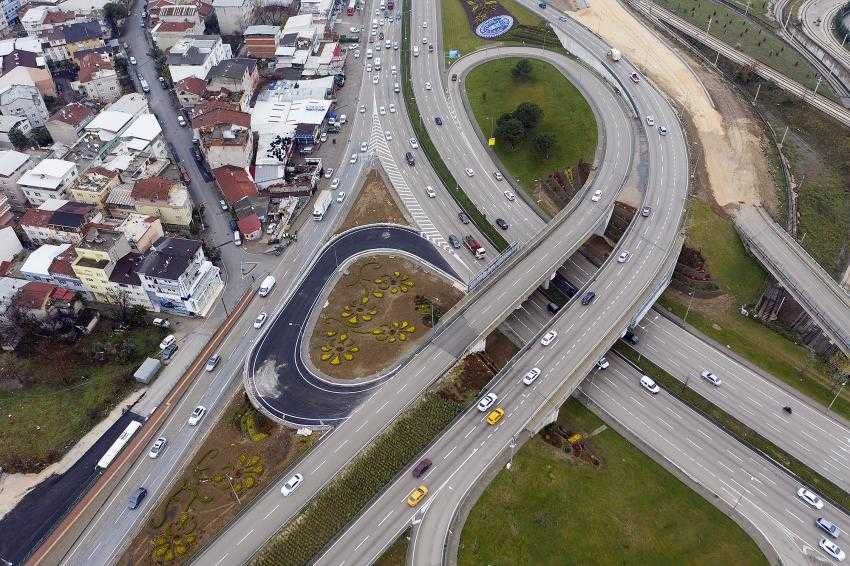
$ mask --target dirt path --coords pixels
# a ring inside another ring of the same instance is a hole
[[[767,181],[772,187],[772,181],[760,141],[760,127],[743,104],[717,80],[709,80],[705,85],[690,67],[683,60],[681,55],[670,48],[656,35],[641,23],[616,0],[592,0],[589,8],[571,13],[573,18],[592,30],[621,51],[665,92],[690,114],[702,144],[709,184],[717,203],[722,206],[738,203],[771,204],[774,191],[761,188]],[[763,203],[762,192],[771,198]]]

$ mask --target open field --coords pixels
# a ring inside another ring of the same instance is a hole
[[[46,341],[33,356],[24,358],[12,353],[0,353],[0,385],[0,415],[0,466],[7,473],[35,472],[58,460],[126,395],[138,385],[131,376],[147,356],[158,352],[157,346],[164,334],[159,328],[147,327],[128,331],[116,332],[111,322],[103,320],[93,333],[71,346]],[[108,351],[108,360],[101,363],[94,361],[93,353],[100,350]],[[26,383],[17,376],[26,376]]]
[[[540,566],[570,564],[737,564],[766,564],[765,559],[751,539],[730,519],[613,431],[606,429],[587,441],[583,458],[572,458],[537,436],[531,440],[514,456],[512,469],[501,471],[473,508],[462,533],[459,560],[460,566],[536,564]],[[590,433],[604,424],[572,398],[561,410],[558,422],[568,430]],[[589,461],[590,453],[599,460],[598,466]]]
[[[520,103],[529,102],[537,104],[543,111],[542,121],[514,150],[505,144],[497,144],[494,149],[501,162],[529,195],[536,199],[535,191],[538,184],[534,180],[543,180],[554,172],[575,168],[580,160],[592,164],[597,144],[597,124],[588,103],[579,92],[558,70],[548,63],[531,59],[532,73],[529,80],[516,80],[510,73],[520,58],[508,58],[485,63],[471,71],[464,82],[470,106],[480,128],[488,137],[492,135],[495,122],[501,115],[513,112]],[[532,141],[534,135],[548,133],[554,136],[555,143],[549,157],[536,153]]]
[[[445,52],[456,48],[463,55],[482,47],[491,45],[517,43],[509,41],[498,42],[493,40],[487,40],[475,35],[469,24],[466,13],[461,3],[462,0],[442,0],[440,4],[442,13],[443,48]],[[500,4],[512,15],[518,24],[534,27],[544,25],[544,20],[532,12],[512,0],[498,0]],[[499,39],[506,40],[509,35]]]

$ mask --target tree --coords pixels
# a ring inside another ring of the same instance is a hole
[[[110,24],[115,25],[117,21],[126,18],[128,15],[128,10],[124,5],[112,2],[104,4],[103,11],[104,17]]]
[[[538,155],[538,156],[548,160],[555,141],[551,133],[541,133],[534,137],[533,142],[534,148]]]
[[[16,150],[21,150],[28,149],[31,145],[31,141],[26,135],[21,132],[19,128],[15,128],[10,131],[9,136],[10,141]]]
[[[495,131],[495,137],[502,142],[508,144],[511,148],[515,148],[525,137],[526,133],[522,123],[515,118],[507,118],[509,119],[499,121],[496,126]]]
[[[533,68],[531,62],[527,59],[520,59],[514,66],[511,70],[511,74],[514,79],[519,80],[528,80],[532,77]]]
[[[531,102],[523,102],[517,106],[512,115],[523,124],[524,128],[529,131],[534,129],[540,122],[543,116],[543,109],[538,105]]]
[[[53,140],[51,135],[47,129],[43,126],[41,127],[33,128],[31,132],[31,138],[34,143],[41,147],[49,146],[53,144]]]

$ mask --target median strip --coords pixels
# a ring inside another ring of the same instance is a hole
[[[617,343],[613,349],[619,354],[652,378],[669,393],[720,428],[739,442],[762,455],[784,469],[802,483],[817,492],[845,513],[850,513],[850,494],[817,472],[699,394],[684,383],[640,355],[636,351],[622,343]]]

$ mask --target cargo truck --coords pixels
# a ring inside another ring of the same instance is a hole
[[[314,205],[314,210],[313,215],[315,221],[321,221],[330,206],[333,199],[332,191],[324,190],[320,192]]]
[[[464,240],[467,247],[476,259],[482,259],[486,256],[486,251],[477,240],[470,235],[467,235]]]

